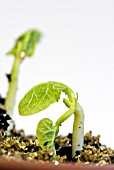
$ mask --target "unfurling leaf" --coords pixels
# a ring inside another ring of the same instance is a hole
[[[18,56],[22,53],[20,52],[24,52],[26,56],[30,56],[28,57],[32,56],[35,50],[35,48],[36,44],[40,41],[41,37],[41,33],[39,31],[35,30],[30,30],[20,36],[17,40],[14,46],[7,54],[10,55]]]
[[[48,82],[39,84],[35,86],[25,94],[25,95],[22,99],[19,104],[19,114],[23,116],[25,116],[32,115],[41,111],[45,109],[55,102],[57,102],[60,98],[61,92],[68,92],[66,91],[70,89],[65,85],[59,82],[56,82],[50,81]]]
[[[44,150],[49,149],[54,149],[54,142],[56,134],[57,128],[56,126],[52,126],[53,124],[53,123],[50,119],[46,118],[45,118],[41,120],[40,120],[38,124],[36,132],[38,140],[38,143],[40,147]]]

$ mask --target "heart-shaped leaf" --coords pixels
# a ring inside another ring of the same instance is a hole
[[[56,135],[57,128],[56,126],[52,126],[53,122],[49,119],[47,118],[43,118],[45,119],[40,120],[38,124],[36,132],[38,140],[38,143],[40,147],[44,150],[49,149],[54,149],[54,141],[55,137],[57,134]]]

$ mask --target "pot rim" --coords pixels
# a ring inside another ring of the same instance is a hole
[[[36,170],[48,170],[52,169],[57,170],[67,170],[71,169],[72,170],[77,170],[75,169],[80,170],[114,170],[114,165],[104,165],[102,166],[94,164],[87,164],[71,163],[60,163],[56,165],[56,161],[55,160],[55,164],[51,162],[46,162],[40,161],[36,162],[28,161],[20,160],[22,161],[12,160],[0,159],[0,169],[12,169],[12,170],[16,169],[19,170],[17,169],[25,170],[23,169],[31,170],[29,169]]]

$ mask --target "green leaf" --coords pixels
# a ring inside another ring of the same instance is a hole
[[[18,56],[22,53],[20,52],[24,52],[26,56],[30,56],[28,57],[32,56],[35,50],[35,48],[36,44],[40,41],[41,37],[41,33],[39,31],[35,30],[30,30],[20,36],[17,40],[14,46],[7,54],[10,55]]]
[[[43,118],[45,119],[40,120],[38,124],[36,132],[38,140],[38,143],[40,147],[44,150],[49,149],[55,149],[54,146],[54,142],[56,134],[57,128],[56,126],[52,126],[53,122],[49,119],[47,118]]]
[[[19,104],[19,114],[23,116],[32,115],[41,111],[45,109],[55,102],[57,102],[60,98],[61,92],[65,92],[69,91],[70,88],[69,88],[65,85],[59,82],[56,82],[50,81],[48,82],[39,84],[35,86],[25,94],[25,95],[22,99]]]

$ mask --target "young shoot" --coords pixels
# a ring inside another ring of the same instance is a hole
[[[39,31],[35,30],[30,30],[28,31],[22,35],[17,39],[15,44],[13,48],[6,54],[9,55],[13,55],[14,57],[14,61],[12,69],[10,76],[9,87],[6,98],[5,103],[5,109],[7,113],[11,116],[12,116],[13,112],[14,105],[16,93],[17,88],[17,84],[19,69],[20,64],[22,61],[26,56],[31,57],[34,53],[36,45],[40,40],[41,38],[41,33]]]
[[[82,150],[84,142],[84,114],[83,110],[81,106],[78,102],[78,96],[77,92],[76,94],[67,86],[66,85],[59,82],[50,81],[48,82],[42,83],[35,86],[27,92],[20,102],[18,107],[20,116],[26,116],[35,114],[47,108],[52,104],[56,102],[60,99],[61,93],[64,92],[67,96],[68,97],[63,99],[63,103],[68,107],[68,111],[63,114],[55,123],[55,125],[49,118],[45,118],[39,121],[36,131],[38,142],[42,149],[53,149],[55,152],[55,157],[56,153],[54,146],[54,140],[57,135],[59,132],[59,128],[62,123],[69,118],[72,114],[74,115],[74,119],[72,137],[72,157],[74,157],[76,151]]]

